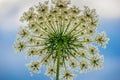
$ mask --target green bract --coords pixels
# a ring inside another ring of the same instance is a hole
[[[104,49],[109,40],[106,35],[105,32],[99,33],[97,33],[98,19],[98,17],[94,9],[90,9],[86,6],[81,10],[77,7],[75,6],[71,7],[70,5],[70,1],[68,0],[52,0],[52,6],[49,6],[49,2],[47,0],[43,3],[40,2],[39,4],[34,6],[34,7],[29,8],[29,10],[23,13],[23,15],[20,19],[20,21],[28,23],[27,24],[27,25],[23,27],[21,27],[18,33],[18,36],[14,45],[14,47],[18,54],[22,53],[24,50],[26,53],[27,58],[33,58],[37,57],[38,61],[32,61],[31,63],[27,64],[27,67],[31,70],[31,74],[38,73],[40,72],[40,68],[41,66],[45,66],[47,68],[45,74],[51,78],[51,79],[62,80],[72,80],[77,76],[73,73],[77,71],[83,73],[88,71],[101,69],[103,66],[103,62],[104,58],[102,54],[100,56],[98,48],[96,44],[101,45]]]

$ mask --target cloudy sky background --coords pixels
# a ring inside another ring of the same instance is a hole
[[[23,12],[27,10],[30,7],[36,4],[40,1],[45,1],[43,0],[0,0],[0,80],[49,80],[49,78],[44,75],[44,68],[42,68],[42,70],[41,74],[37,75],[33,75],[35,76],[31,77],[28,70],[25,66],[25,62],[26,63],[30,62],[26,60],[24,54],[19,56],[16,56],[12,48],[12,46],[15,40],[18,29],[23,24],[19,22],[19,19]],[[89,6],[91,8],[97,9],[96,10],[99,16],[100,20],[99,19],[100,25],[98,31],[103,31],[103,29],[107,33],[109,38],[111,39],[108,45],[107,44],[107,49],[102,49],[100,48],[101,51],[100,52],[105,55],[105,59],[104,68],[103,70],[91,72],[84,74],[78,74],[78,76],[76,80],[120,80],[120,75],[119,77],[120,71],[120,0],[72,0],[72,4],[80,7],[81,8],[85,5]]]

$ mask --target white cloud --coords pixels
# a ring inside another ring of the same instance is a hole
[[[29,7],[34,5],[38,3],[40,1],[45,1],[43,0],[23,0],[25,1],[21,0],[0,0],[0,29],[7,31],[12,31],[17,29],[20,25],[19,19],[23,12],[29,8]],[[118,4],[120,4],[120,0],[72,0],[72,4],[73,4],[80,7],[85,5],[90,7],[91,8],[95,8],[100,17],[112,19],[115,18],[120,17],[120,8],[119,10],[120,5]]]
[[[4,0],[0,0],[0,23],[1,21],[0,25],[0,29],[2,29],[4,31],[12,31],[17,29],[20,25],[19,19],[23,12],[31,6],[34,5],[33,2],[34,1],[26,0],[23,1],[19,0],[8,0],[10,1]],[[37,0],[36,2],[38,2]]]
[[[115,18],[120,17],[120,0],[72,0],[73,3],[79,6],[80,6],[80,7],[85,5],[90,7],[91,8],[95,8],[100,17],[102,17],[111,19]]]

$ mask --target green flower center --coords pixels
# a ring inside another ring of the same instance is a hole
[[[47,42],[48,43],[48,47],[52,49],[50,50],[57,51],[57,47],[60,46],[61,46],[61,51],[63,51],[67,49],[70,49],[72,45],[74,45],[75,40],[76,42],[76,38],[70,35],[66,35],[62,33],[58,32],[59,33],[54,33],[53,35],[49,35],[49,38]]]

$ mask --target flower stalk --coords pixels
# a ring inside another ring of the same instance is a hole
[[[61,46],[59,44],[58,48],[57,57],[57,68],[56,72],[57,70],[56,75],[56,80],[59,80],[59,74],[60,66],[60,62],[61,50]]]

